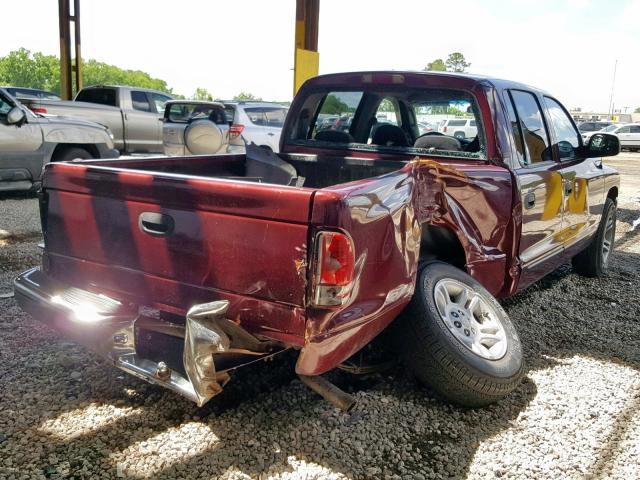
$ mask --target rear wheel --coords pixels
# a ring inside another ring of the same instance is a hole
[[[69,147],[58,151],[52,159],[52,161],[59,162],[71,161],[78,159],[90,159],[94,157],[86,150],[82,148],[78,147]]]
[[[604,208],[600,224],[596,233],[588,247],[573,258],[572,263],[574,271],[581,275],[589,277],[596,277],[604,275],[607,272],[610,255],[614,247],[617,208],[615,203],[611,198],[607,198]]]
[[[524,364],[521,345],[517,334],[508,316],[492,295],[470,276],[451,265],[440,262],[432,262],[424,265],[419,272],[414,297],[399,319],[395,330],[396,340],[406,363],[420,381],[429,386],[444,398],[464,406],[475,407],[487,405],[504,397],[519,385],[524,372]]]

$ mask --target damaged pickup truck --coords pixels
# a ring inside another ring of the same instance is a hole
[[[519,83],[461,74],[366,72],[319,76],[304,83],[287,116],[278,154],[252,147],[245,154],[57,163],[46,165],[40,202],[45,247],[42,266],[25,272],[15,280],[15,295],[25,311],[111,359],[116,366],[147,381],[170,388],[202,405],[221,390],[236,368],[288,349],[299,351],[295,370],[308,386],[346,410],[354,400],[320,377],[353,356],[389,326],[400,355],[417,377],[448,400],[467,406],[481,406],[500,399],[518,386],[524,371],[521,343],[512,323],[495,298],[509,297],[570,259],[577,273],[591,276],[604,275],[613,246],[619,178],[600,158],[619,153],[617,137],[596,132],[585,145],[568,112],[552,95]],[[455,117],[474,120],[478,132],[472,139],[435,132],[420,134],[418,124]]]

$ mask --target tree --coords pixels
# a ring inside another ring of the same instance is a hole
[[[639,107],[635,109],[634,113],[640,113],[640,107]]]
[[[332,115],[340,115],[347,112],[352,111],[345,102],[341,101],[338,97],[330,93],[326,98],[322,106],[322,113]]]
[[[26,49],[22,48],[11,52],[4,57],[0,57],[0,84],[47,90],[60,93],[60,65],[58,57],[51,55],[45,55],[39,52],[33,53]],[[83,64],[83,81],[84,85],[109,84],[117,84],[134,86],[159,90],[172,94],[172,91],[164,80],[151,77],[148,73],[137,70],[127,70],[91,59],[87,59]]]
[[[437,59],[432,62],[428,63],[424,70],[427,71],[446,71],[447,69],[445,62],[441,59]]]
[[[461,72],[465,72],[466,70],[471,64],[467,62],[463,54],[459,52],[455,52],[448,55],[447,60],[437,59],[427,64],[423,71],[440,71]]]
[[[196,100],[213,101],[214,98],[212,94],[205,88],[198,87],[195,92],[191,97],[192,100]]]
[[[0,58],[0,84],[47,90],[58,92],[60,88],[59,71],[59,61],[55,56],[45,55],[38,53],[33,54],[27,49],[21,48],[18,50],[10,52],[7,56]]]
[[[447,71],[458,72],[465,72],[466,70],[471,64],[467,62],[463,54],[459,52],[455,52],[448,55],[446,62]]]
[[[251,93],[242,91],[240,93],[233,97],[234,102],[235,101],[262,101],[262,98],[258,97]]]

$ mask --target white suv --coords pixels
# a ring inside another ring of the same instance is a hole
[[[280,136],[288,108],[279,104],[264,102],[225,102],[224,103],[228,122],[231,124],[230,129],[230,137],[232,146],[234,137],[241,137],[248,143],[254,143],[259,146],[268,148],[275,152],[279,152],[279,146]]]
[[[442,121],[439,128],[439,132],[444,133],[445,135],[454,137],[460,139],[472,139],[478,134],[476,120],[474,119],[462,119],[459,118],[455,119],[447,119]]]

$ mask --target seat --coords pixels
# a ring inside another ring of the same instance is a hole
[[[398,126],[390,124],[384,124],[378,126],[372,136],[372,144],[383,146],[408,147],[409,143],[403,130]]]
[[[461,151],[461,142],[456,138],[443,135],[432,135],[428,133],[419,137],[418,137],[414,143],[414,148],[430,149],[454,151]]]

